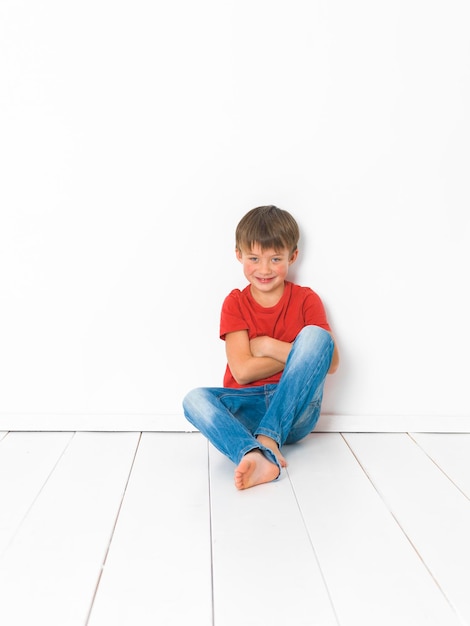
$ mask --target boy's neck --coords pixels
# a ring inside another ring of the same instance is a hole
[[[286,282],[284,281],[280,288],[273,292],[269,292],[265,293],[253,288],[253,285],[250,286],[250,291],[251,295],[256,302],[262,307],[269,308],[275,306],[281,299],[284,292]]]

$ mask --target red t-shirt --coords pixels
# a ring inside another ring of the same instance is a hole
[[[316,325],[328,331],[331,330],[327,320],[323,304],[319,296],[310,287],[303,287],[286,281],[283,294],[279,302],[274,307],[264,307],[255,301],[251,294],[249,285],[241,291],[237,289],[233,290],[226,298],[222,307],[220,327],[220,337],[224,340],[227,333],[247,329],[250,340],[259,336],[269,336],[279,340],[291,343],[303,327],[310,325]],[[224,380],[224,387],[238,388],[244,386],[258,386],[266,384],[279,382],[282,371],[268,378],[255,381],[246,385],[239,385],[232,376],[229,366],[227,365]]]

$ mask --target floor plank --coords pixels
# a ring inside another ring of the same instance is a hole
[[[0,501],[1,505],[0,526],[0,558],[18,530],[22,521],[48,479],[60,457],[73,437],[73,433],[11,433],[0,441]]]
[[[0,623],[10,626],[24,626],[29,623],[38,626],[83,626],[85,622],[132,463],[139,435],[130,433],[77,433],[63,455],[0,561]]]
[[[458,614],[466,623],[470,624],[470,596],[469,591],[470,569],[470,502],[409,436],[396,434],[377,434],[361,435],[349,434],[345,436],[365,470],[384,500]]]
[[[337,621],[320,570],[293,493],[291,485],[284,472],[280,480],[243,491],[236,490],[233,483],[234,465],[211,446],[210,450],[214,585],[214,626],[247,626],[265,624],[271,626],[319,626],[337,625]]]
[[[328,586],[341,626],[398,626],[430,626],[455,625],[460,623],[444,597],[355,459],[340,434],[313,434],[300,443],[284,449],[289,460],[288,472]]]
[[[411,436],[418,444],[466,496],[470,499],[470,434],[454,434],[414,433]]]
[[[90,618],[89,626],[142,626],[160,624],[167,626],[189,624],[193,626],[210,626],[212,622],[212,601],[208,462],[207,441],[198,433],[183,435],[176,433],[143,433],[132,474]]]

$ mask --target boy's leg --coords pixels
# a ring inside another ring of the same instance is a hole
[[[269,437],[277,443],[279,447],[285,443],[300,439],[311,431],[319,417],[324,381],[331,363],[334,345],[331,335],[325,330],[315,326],[306,326],[298,335],[293,345],[280,381],[277,385],[266,413],[255,431],[255,435],[263,435]]]
[[[304,412],[294,422],[284,444],[292,444],[302,439],[312,432],[320,416],[324,384],[322,384],[317,390],[311,402],[307,406]]]
[[[245,461],[256,461],[256,457],[250,456],[251,452],[261,453],[272,467],[268,467],[268,474],[272,474],[271,481],[280,474],[280,465],[273,451],[258,441],[252,434],[266,410],[267,403],[265,387],[254,387],[247,389],[210,388],[197,388],[188,393],[183,402],[185,416],[215,447],[235,463],[251,473],[255,469],[252,462],[246,463]]]

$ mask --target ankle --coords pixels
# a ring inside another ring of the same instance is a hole
[[[275,446],[279,449],[279,447],[278,443],[272,438],[268,436],[261,434],[260,434],[255,437],[258,441],[258,442],[267,447],[273,448],[271,447]]]

